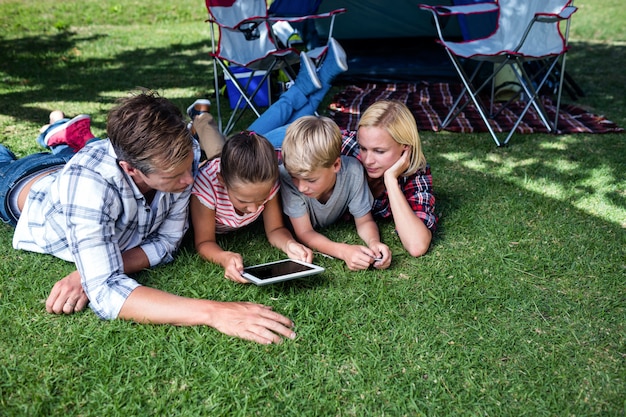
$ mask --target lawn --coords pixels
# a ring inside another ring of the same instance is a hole
[[[350,272],[341,261],[315,257],[327,271],[318,277],[264,287],[238,285],[224,279],[222,270],[199,259],[188,238],[174,263],[138,274],[140,282],[177,294],[221,300],[246,300],[267,304],[296,322],[297,339],[280,345],[262,346],[225,336],[210,328],[139,325],[119,320],[104,322],[90,311],[62,317],[47,314],[43,303],[55,281],[72,271],[72,265],[49,256],[12,250],[12,228],[0,226],[0,415],[69,415],[92,416],[170,415],[437,416],[623,416],[626,412],[626,134],[515,135],[508,147],[498,149],[488,135],[421,132],[426,155],[432,167],[440,224],[429,253],[416,259],[405,254],[391,224],[380,223],[382,237],[395,253],[390,270]],[[105,135],[106,114],[116,99],[138,85],[156,89],[183,109],[196,98],[212,94],[209,30],[203,2],[178,2],[94,0],[49,2],[0,0],[0,142],[21,155],[40,150],[34,140],[52,108],[61,108],[69,114],[89,113],[95,135]],[[577,0],[578,12],[573,16],[568,71],[587,94],[576,103],[626,128],[626,16],[620,0]],[[223,246],[243,253],[247,264],[280,259],[282,254],[268,245],[259,224],[220,239]],[[353,226],[343,223],[324,230],[334,240],[359,242]]]

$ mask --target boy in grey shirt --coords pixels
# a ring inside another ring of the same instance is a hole
[[[281,187],[283,210],[290,220],[296,236],[302,243],[310,248],[331,256],[342,259],[351,270],[359,270],[366,269],[371,265],[379,269],[387,269],[391,262],[391,253],[388,247],[380,241],[379,232],[370,210],[373,200],[362,166],[356,158],[341,156],[342,135],[338,127],[331,119],[325,117],[305,116],[292,123],[287,130],[282,146]],[[366,246],[335,242],[316,231],[335,222],[347,211],[354,217],[357,231]]]

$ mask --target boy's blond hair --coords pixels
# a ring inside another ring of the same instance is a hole
[[[412,151],[411,153],[409,166],[403,174],[405,176],[411,175],[420,170],[426,167],[427,162],[422,150],[421,141],[414,116],[405,104],[399,101],[393,100],[381,100],[368,107],[361,117],[359,121],[357,129],[364,127],[378,127],[388,132],[389,134],[397,143],[410,146]]]
[[[340,129],[334,121],[327,117],[303,116],[292,123],[287,129],[282,146],[282,157],[285,168],[292,175],[301,175],[310,173],[318,169],[331,167],[341,155],[342,137]]]

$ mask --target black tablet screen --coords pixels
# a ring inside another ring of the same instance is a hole
[[[311,270],[311,268],[305,265],[290,261],[277,263],[263,266],[245,268],[244,271],[262,280],[268,279],[299,272]]]

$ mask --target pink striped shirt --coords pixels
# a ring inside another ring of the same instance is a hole
[[[195,180],[192,190],[192,194],[198,197],[199,201],[208,208],[215,211],[215,219],[216,223],[215,227],[216,233],[223,234],[238,229],[255,221],[263,212],[265,205],[261,205],[255,213],[246,213],[242,215],[238,214],[230,200],[226,189],[219,181],[217,175],[219,171],[220,162],[220,158],[215,158],[202,166]],[[267,201],[273,199],[277,194],[279,190],[279,183],[278,180],[271,190]]]

